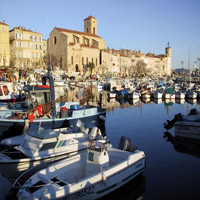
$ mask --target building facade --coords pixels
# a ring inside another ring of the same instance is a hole
[[[105,48],[105,41],[101,37],[97,35],[97,21],[95,17],[89,16],[84,21],[84,32],[77,31],[61,28],[55,27],[50,34],[48,42],[47,41],[48,47],[48,53],[49,51],[52,66],[57,66],[61,69],[66,71],[69,75],[75,75],[78,73],[84,74],[88,71],[87,66],[88,63],[94,63],[95,66],[94,73],[98,71],[100,64],[100,50]]]
[[[5,22],[5,21],[1,22],[0,23],[0,68],[7,68],[9,66],[10,62],[10,53],[9,36],[9,27]]]
[[[31,69],[40,68],[45,65],[44,64],[43,60],[45,48],[44,46],[45,42],[42,38],[42,34],[28,30],[20,26],[12,29],[9,34],[10,42],[10,61],[11,67],[15,67],[17,69]]]
[[[143,54],[142,51],[134,51],[123,49],[118,50],[107,48],[105,48],[105,42],[101,37],[97,35],[97,19],[92,16],[90,16],[84,19],[84,32],[55,27],[51,32],[47,41],[42,38],[42,34],[24,28],[20,26],[16,27],[9,31],[9,27],[5,22],[0,22],[0,67],[13,67],[17,70],[22,69],[37,69],[46,68],[50,62],[53,69],[59,69],[65,71],[70,76],[79,74],[86,75],[91,72],[88,68],[89,62],[94,64],[93,74],[105,75],[105,74],[126,76],[130,76],[142,74],[150,75],[154,75],[159,77],[171,75],[172,64],[171,61],[171,47],[168,45],[165,49],[165,54],[156,55],[152,53]]]
[[[165,50],[165,54],[156,55],[151,53],[143,54],[142,51],[134,51],[123,49],[119,50],[109,49],[109,48],[102,50],[101,55],[101,68],[104,69],[105,73],[111,72],[123,76],[132,76],[136,74],[137,75],[145,75],[161,77],[164,76],[170,76],[171,74],[171,70],[172,66],[171,61],[171,47],[167,46]]]

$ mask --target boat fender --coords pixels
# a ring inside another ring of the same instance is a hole
[[[29,119],[25,119],[24,132],[27,132],[29,128]]]
[[[104,121],[106,120],[106,117],[102,115],[100,115],[99,118]]]
[[[106,185],[106,176],[102,171],[102,180],[105,187]]]

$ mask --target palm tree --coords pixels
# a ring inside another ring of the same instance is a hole
[[[87,67],[90,71],[90,72],[92,76],[92,71],[94,70],[95,66],[93,62],[89,62],[87,65]]]

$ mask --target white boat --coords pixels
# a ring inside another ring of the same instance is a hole
[[[140,94],[139,93],[135,91],[132,91],[128,93],[128,98],[133,99],[139,99],[140,98]]]
[[[5,177],[11,182],[17,178],[21,174],[25,171],[33,167],[38,167],[34,169],[37,169],[51,163],[65,158],[77,153],[82,150],[88,148],[88,143],[90,139],[99,138],[98,142],[105,142],[105,140],[97,127],[93,127],[88,135],[88,129],[85,129],[80,120],[78,120],[77,124],[70,132],[68,128],[56,129],[57,130],[50,129],[46,129],[39,127],[31,126],[28,134],[24,134],[21,139],[21,144],[17,146],[10,148],[5,148],[0,154],[0,173]]]
[[[162,99],[163,95],[164,94],[158,91],[155,91],[153,94],[153,98],[158,99]]]
[[[193,91],[189,90],[187,91],[186,92],[186,98],[192,99],[196,99],[197,97],[197,93]]]
[[[180,91],[179,91],[175,93],[175,98],[178,99],[185,99],[185,93],[184,93]]]
[[[133,152],[113,148],[109,145],[104,144],[100,146],[93,146],[87,150],[81,152],[77,155],[55,163],[45,169],[39,171],[29,178],[23,185],[19,186],[20,183],[17,181],[13,184],[22,188],[17,192],[17,197],[19,200],[30,199],[92,199],[97,199],[106,195],[116,190],[143,172],[145,167],[145,155],[143,151],[137,150]]]
[[[195,108],[193,109],[191,109],[189,114],[187,115],[183,115],[180,113],[176,114],[172,120],[167,120],[166,124],[165,122],[164,124],[164,128],[165,128],[168,130],[172,128],[174,125],[175,129],[175,132],[182,134],[180,133],[184,133],[183,134],[187,133],[191,133],[192,138],[194,138],[199,137],[200,140],[200,114]],[[196,134],[198,136],[195,136]],[[192,136],[193,134],[194,136]]]
[[[178,121],[176,122],[175,122],[174,126],[175,136],[185,137],[187,138],[196,139],[200,140],[200,120],[199,122],[191,121]]]
[[[115,93],[117,92],[112,91],[114,92],[109,92],[108,94],[108,98],[111,99],[115,99],[117,94]]]

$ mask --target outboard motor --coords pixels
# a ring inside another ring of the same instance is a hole
[[[124,136],[122,136],[119,143],[119,149],[126,151],[129,151],[134,152],[137,148],[137,146],[133,146],[132,148],[131,143],[131,142],[129,138],[127,138]]]
[[[178,121],[182,121],[182,115],[183,114],[179,113],[177,114],[176,114],[174,118],[170,121],[171,120],[166,120],[168,121],[164,123],[164,128],[168,130],[172,128],[173,127],[175,122]]]
[[[73,133],[77,133],[80,132],[82,125],[83,124],[81,120],[78,119],[73,125],[72,131]]]
[[[93,140],[97,138],[98,135],[101,135],[101,132],[99,128],[95,126],[94,126],[90,132],[89,134],[91,139],[93,139]]]

